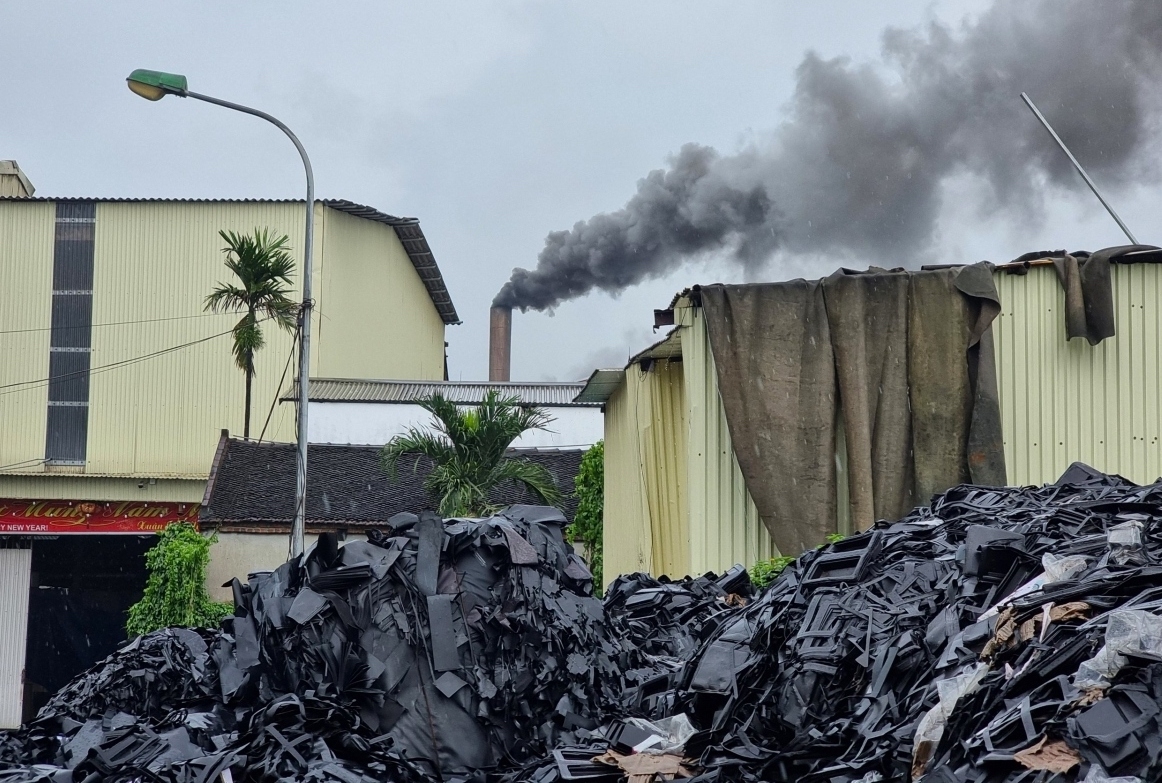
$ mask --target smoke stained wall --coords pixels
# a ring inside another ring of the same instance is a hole
[[[533,269],[517,269],[493,301],[496,306],[543,310],[595,290],[615,293],[644,280],[663,276],[689,260],[716,254],[753,271],[781,257],[819,255],[894,266],[915,263],[933,243],[945,180],[966,174],[979,181],[980,207],[1018,220],[1036,220],[1045,186],[1075,190],[1081,186],[1075,172],[1018,98],[1026,90],[1099,184],[1112,190],[1154,179],[1158,173],[1149,163],[1162,89],[1162,3],[1155,0],[1000,0],[969,24],[884,31],[882,61],[868,65],[809,53],[796,70],[796,87],[784,122],[765,139],[729,156],[693,142],[682,147],[663,169],[648,173],[623,209],[595,216],[549,235]]]

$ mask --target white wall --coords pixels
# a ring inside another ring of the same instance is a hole
[[[368,445],[382,445],[411,427],[427,428],[432,422],[432,416],[418,405],[395,403],[310,402],[308,440],[313,443]],[[600,407],[588,407],[544,407],[545,411],[556,419],[548,426],[551,431],[534,431],[525,434],[512,445],[517,448],[586,448],[604,437],[604,422]]]
[[[245,584],[249,573],[275,569],[287,561],[289,552],[289,533],[254,534],[250,533],[219,533],[217,542],[211,546],[209,563],[207,567],[206,588],[215,601],[228,601],[232,599],[232,589],[221,586],[236,577]],[[308,551],[318,538],[317,534],[308,534],[305,538],[305,545]]]

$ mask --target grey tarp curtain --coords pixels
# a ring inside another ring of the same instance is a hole
[[[966,480],[993,485],[1006,482],[991,332],[988,327],[1001,309],[989,266],[981,264],[963,268],[916,272],[874,270],[864,273],[841,271],[823,280],[701,288],[701,295],[724,408],[738,461],[761,517],[782,553],[795,554],[819,543],[836,528],[836,433],[842,415],[847,451],[848,488],[853,526],[867,528],[877,519],[897,517],[935,493]]]

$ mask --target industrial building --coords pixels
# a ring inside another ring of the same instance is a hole
[[[679,294],[669,307],[655,313],[658,326],[672,326],[664,338],[632,358],[625,368],[595,371],[577,400],[602,403],[605,414],[605,572],[610,575],[638,571],[673,574],[702,573],[781,554],[760,514],[735,450],[698,287]],[[1068,338],[1069,301],[1052,259],[1027,258],[992,269],[1000,309],[991,324],[1005,479],[1015,485],[1051,483],[1075,460],[1144,484],[1162,475],[1162,306],[1162,267],[1158,250],[1143,250],[1115,259],[1108,275],[1116,333],[1097,342]],[[833,456],[835,487],[831,530],[842,533],[867,525],[852,523],[847,450],[841,422]],[[783,479],[772,474],[770,483],[791,494]]]
[[[303,201],[39,198],[18,165],[0,162],[0,458],[0,706],[0,727],[20,722],[22,696],[28,694],[25,713],[77,671],[110,651],[120,638],[125,610],[139,595],[145,580],[142,557],[152,532],[177,519],[196,519],[222,429],[242,432],[245,379],[232,360],[229,331],[240,316],[205,314],[202,302],[218,281],[229,282],[219,230],[249,233],[258,228],[289,237],[293,256],[301,259],[305,209]],[[346,201],[316,201],[311,374],[326,377],[440,380],[446,377],[445,327],[460,321],[419,222]],[[294,409],[277,402],[295,380],[288,368],[293,336],[265,324],[266,347],[255,356],[253,436],[285,441],[294,439]],[[43,648],[74,651],[69,662],[34,652]]]

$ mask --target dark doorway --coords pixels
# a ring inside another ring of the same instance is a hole
[[[118,535],[71,535],[35,540],[32,545],[31,582],[29,604],[25,684],[24,719],[29,720],[51,696],[73,678],[116,650],[125,639],[124,627],[127,609],[141,597],[146,582],[145,553],[156,541],[154,536]]]

